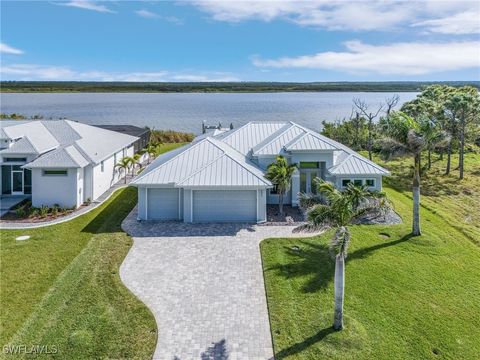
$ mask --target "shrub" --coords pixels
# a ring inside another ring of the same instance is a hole
[[[180,143],[189,142],[193,141],[194,137],[195,137],[193,133],[188,133],[171,130],[151,130],[150,141],[152,144],[171,143]]]
[[[16,216],[18,218],[25,218],[27,216],[27,212],[25,208],[26,207],[20,207],[15,210]]]
[[[300,193],[299,196],[299,203],[301,208],[305,210],[307,210],[313,206],[319,204],[325,204],[324,200],[320,195],[314,194]]]
[[[31,207],[33,208],[30,208],[29,216],[30,218],[39,216],[39,209],[37,208]]]
[[[58,215],[59,210],[59,206],[56,204],[52,207],[51,212],[52,217],[56,218]]]
[[[48,215],[49,211],[49,207],[45,206],[42,206],[39,210],[39,214],[40,218],[44,218]]]

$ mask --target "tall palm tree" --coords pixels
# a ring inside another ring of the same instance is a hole
[[[283,207],[284,197],[285,193],[289,190],[291,186],[291,182],[293,174],[297,168],[297,164],[289,164],[286,158],[282,156],[277,156],[276,161],[268,166],[266,174],[266,178],[270,180],[275,186],[279,197],[279,211],[283,216]]]
[[[325,195],[327,203],[314,206],[308,213],[308,220],[315,225],[328,225],[335,228],[335,232],[330,243],[330,251],[335,257],[334,294],[335,299],[333,329],[338,330],[343,329],[343,312],[345,280],[345,260],[347,256],[347,251],[351,236],[349,230],[348,226],[354,218],[363,212],[359,206],[363,200],[375,196],[364,186],[359,188],[350,183],[343,192],[335,188],[332,183],[319,180],[317,183],[317,189],[319,193]]]
[[[132,169],[132,176],[134,176],[135,172],[135,167],[138,166],[140,170],[142,167],[141,159],[141,155],[140,153],[136,153],[131,157]]]
[[[115,168],[117,168],[123,171],[125,175],[124,178],[125,183],[126,185],[127,179],[127,174],[131,166],[132,162],[132,158],[127,156],[125,157],[123,157],[116,165],[115,163]]]
[[[421,153],[430,146],[446,141],[447,134],[439,130],[434,137],[429,135],[432,131],[432,125],[429,119],[421,115],[414,118],[402,112],[398,111],[391,114],[392,115],[383,121],[383,132],[386,136],[379,141],[383,155],[388,157],[402,155],[408,155],[412,156],[414,161],[412,186],[413,200],[413,212],[412,235],[417,236],[421,234],[420,219],[420,191],[421,173],[420,169]]]
[[[154,158],[156,156],[157,152],[157,146],[150,143],[145,149],[148,154],[148,165],[151,161],[153,157]]]

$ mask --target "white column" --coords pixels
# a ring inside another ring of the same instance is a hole
[[[294,172],[294,173],[292,177],[291,195],[292,197],[291,202],[293,207],[297,207],[298,205],[298,194],[300,191],[300,173],[298,169]]]

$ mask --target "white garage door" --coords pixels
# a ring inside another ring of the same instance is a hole
[[[147,196],[148,201],[147,212],[147,216],[148,220],[179,220],[179,189],[169,189],[149,188]]]
[[[256,222],[256,191],[237,190],[217,191],[198,190],[193,192],[193,222],[200,222]]]

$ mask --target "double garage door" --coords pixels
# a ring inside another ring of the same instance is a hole
[[[238,190],[218,191],[202,190],[193,191],[193,222],[255,222],[257,218],[256,209],[257,200],[256,195],[256,191]]]
[[[257,192],[253,190],[196,190],[192,192],[192,208],[185,211],[192,211],[192,218],[193,222],[256,222],[257,218]],[[149,220],[180,220],[184,218],[183,209],[183,192],[179,189],[156,189],[150,188],[148,191],[148,201],[147,208]]]

